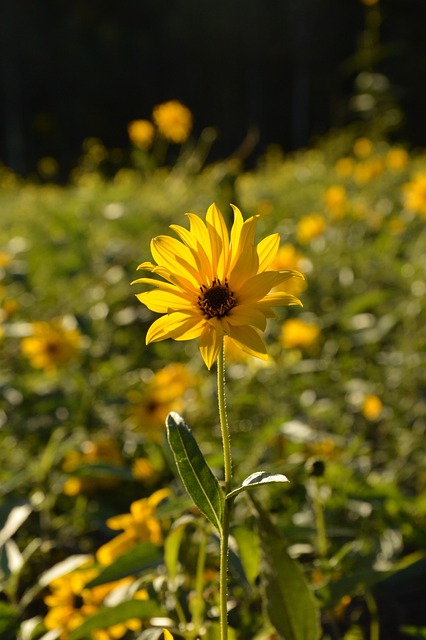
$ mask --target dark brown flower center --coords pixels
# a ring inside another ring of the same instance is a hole
[[[220,318],[228,314],[231,309],[236,306],[237,302],[233,293],[229,288],[226,278],[223,283],[218,278],[214,278],[211,286],[201,285],[200,288],[200,294],[198,297],[198,304],[203,314],[209,318],[216,317]]]

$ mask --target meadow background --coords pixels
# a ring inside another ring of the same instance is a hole
[[[283,244],[276,268],[296,268],[306,275],[306,285],[290,283],[305,306],[283,310],[269,323],[266,337],[270,359],[265,363],[234,352],[227,352],[227,393],[236,480],[241,480],[258,468],[286,474],[292,483],[284,487],[258,491],[292,557],[298,560],[321,613],[322,639],[332,640],[425,638],[426,550],[425,382],[426,154],[418,140],[404,136],[404,113],[382,75],[370,67],[380,49],[377,21],[388,5],[366,0],[356,4],[361,16],[359,55],[364,62],[364,85],[355,84],[346,104],[351,117],[297,149],[285,150],[279,140],[267,139],[260,153],[255,129],[241,136],[242,146],[224,155],[220,132],[201,119],[175,89],[137,114],[134,103],[125,126],[126,143],[121,149],[93,135],[84,139],[79,157],[69,171],[53,154],[42,155],[21,172],[7,160],[0,168],[0,492],[0,633],[3,640],[151,639],[162,637],[162,627],[171,628],[175,638],[217,637],[217,540],[191,505],[178,478],[165,436],[165,418],[171,410],[183,414],[214,471],[221,477],[221,447],[216,404],[216,379],[203,365],[196,343],[161,342],[145,347],[145,333],[155,316],[137,301],[138,286],[130,286],[139,263],[150,258],[150,238],[169,232],[168,224],[185,224],[184,212],[203,213],[215,201],[230,222],[232,202],[246,215],[259,214],[259,238],[278,230]],[[282,638],[279,624],[263,608],[259,541],[250,504],[240,497],[235,505],[230,575],[230,624],[239,640]],[[153,109],[160,104],[170,107],[163,118]]]

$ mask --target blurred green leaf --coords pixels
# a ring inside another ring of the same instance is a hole
[[[4,524],[0,532],[0,546],[2,546],[8,539],[14,535],[29,516],[32,511],[32,506],[28,503],[12,508],[8,515]]]
[[[84,639],[90,636],[91,632],[100,629],[105,629],[117,624],[125,622],[133,618],[144,620],[148,619],[154,616],[160,616],[165,614],[156,602],[148,600],[130,600],[113,607],[104,607],[97,613],[89,617],[76,629],[69,633],[70,640],[79,640]]]
[[[19,615],[16,609],[5,602],[0,602],[0,631],[2,640],[11,640],[17,636],[13,634],[17,631]]]
[[[103,569],[98,576],[85,585],[89,588],[99,585],[115,581],[128,576],[134,576],[161,563],[162,559],[162,549],[154,544],[148,543],[140,543],[121,555],[112,563]]]
[[[259,573],[260,565],[260,543],[258,533],[243,526],[239,526],[232,529],[232,534],[235,538],[237,543],[239,553],[246,577],[249,583],[253,585]]]
[[[269,619],[279,634],[287,640],[317,640],[320,635],[319,608],[302,571],[298,562],[290,557],[287,551],[285,542],[260,504],[251,496],[252,501],[258,514],[257,520],[259,529],[262,556],[261,567],[261,575],[264,586],[266,598],[266,607]]]
[[[167,431],[169,443],[173,452],[178,470],[184,485],[197,507],[216,528],[221,532],[224,507],[224,494],[216,478],[204,458],[192,433],[181,417],[177,413],[171,412],[167,418]]]
[[[172,580],[176,578],[178,569],[178,559],[180,547],[185,529],[194,519],[190,516],[182,517],[179,521],[175,522],[164,541],[164,559],[169,575]]]

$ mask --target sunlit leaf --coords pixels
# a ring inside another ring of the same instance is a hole
[[[166,423],[169,443],[174,455],[179,474],[186,489],[203,515],[220,531],[222,527],[222,520],[224,508],[224,494],[216,478],[204,458],[192,433],[181,417],[173,412],[168,415]]]
[[[227,499],[231,499],[235,497],[240,493],[247,490],[260,485],[270,484],[277,483],[284,483],[289,482],[288,478],[282,474],[274,474],[262,471],[257,471],[259,472],[255,472],[249,476],[243,481],[241,486],[232,491],[227,495]]]

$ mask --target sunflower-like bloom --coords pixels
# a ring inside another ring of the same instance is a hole
[[[192,113],[188,108],[175,99],[156,106],[153,111],[152,116],[160,134],[165,138],[170,141],[177,144],[185,142],[189,136],[192,128]]]
[[[303,278],[302,274],[292,270],[269,270],[270,266],[278,251],[280,239],[278,234],[269,235],[256,245],[254,239],[258,216],[253,216],[245,221],[239,209],[233,205],[234,223],[229,234],[223,216],[214,203],[208,209],[205,222],[197,215],[189,213],[190,230],[175,224],[170,227],[180,237],[158,236],[151,241],[151,253],[157,264],[145,261],[137,268],[147,270],[165,279],[141,278],[133,282],[154,285],[156,289],[136,295],[138,299],[152,311],[162,314],[149,328],[146,338],[146,344],[170,338],[181,341],[200,338],[200,352],[209,370],[217,358],[225,336],[243,350],[261,359],[268,359],[266,349],[261,333],[265,330],[267,318],[275,316],[272,307],[286,305],[302,305],[296,297],[284,291],[272,290],[290,278],[296,276]]]

